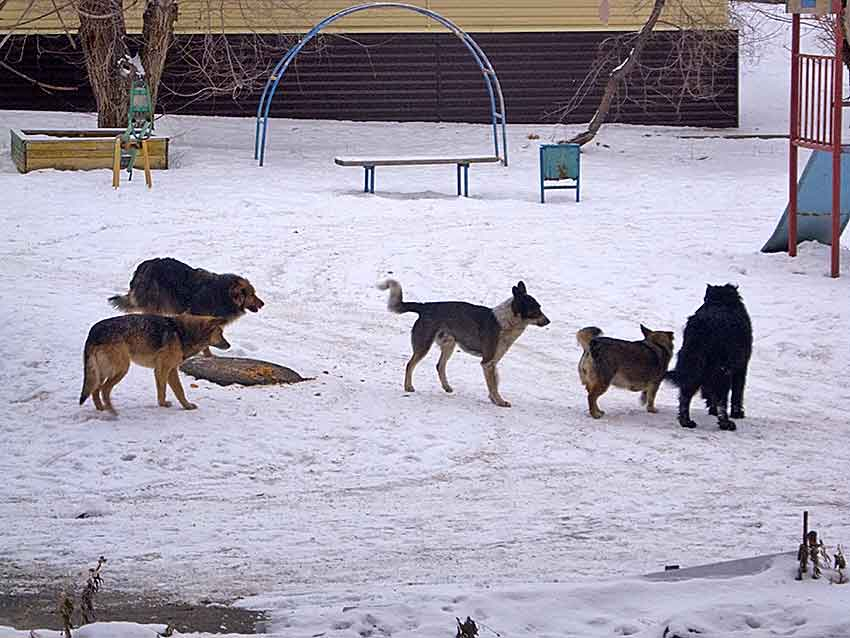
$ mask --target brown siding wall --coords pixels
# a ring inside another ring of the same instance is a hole
[[[357,34],[356,39],[327,36],[318,50],[302,52],[281,83],[272,105],[271,114],[277,117],[366,120],[489,122],[488,96],[479,69],[464,46],[452,35],[439,33],[391,34]],[[502,85],[509,123],[554,122],[553,113],[573,94],[593,63],[597,46],[608,34],[591,32],[557,33],[483,33],[473,35],[493,63]],[[67,38],[32,36],[12,43],[18,57],[15,68],[46,83],[79,87],[74,91],[44,92],[0,66],[0,108],[59,110],[93,110],[94,103],[77,53],[58,53],[68,49]],[[738,126],[738,54],[733,51],[720,69],[715,69],[717,95],[711,100],[684,99],[678,104],[670,98],[676,78],[631,77],[628,89],[629,96],[646,95],[648,101],[626,103],[612,115],[611,122],[722,127]],[[259,91],[198,101],[178,96],[192,94],[199,86],[187,71],[186,61],[172,55],[164,77],[159,106],[169,113],[242,116],[255,114]],[[660,68],[671,52],[671,39],[681,36],[671,32],[656,34],[645,52],[644,62]],[[603,86],[596,86],[566,121],[581,122],[589,120],[595,109]]]

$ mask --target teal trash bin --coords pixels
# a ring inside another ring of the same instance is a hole
[[[545,202],[545,190],[556,189],[576,189],[576,202],[580,201],[580,144],[545,144],[540,146],[540,195],[541,203]],[[546,181],[561,181],[563,180],[572,180],[573,184],[546,185]]]

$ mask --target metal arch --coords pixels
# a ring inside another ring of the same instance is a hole
[[[506,120],[504,100],[498,77],[489,60],[475,40],[453,22],[441,15],[424,8],[403,3],[379,2],[349,7],[327,17],[315,25],[297,44],[293,46],[277,64],[265,85],[257,111],[255,132],[254,159],[259,161],[261,167],[264,163],[264,158],[270,106],[273,97],[281,80],[292,61],[308,42],[325,27],[339,19],[354,13],[370,9],[391,8],[410,10],[433,19],[452,31],[464,44],[470,52],[481,70],[489,96],[495,156],[500,158],[504,166],[508,164],[506,137]],[[501,153],[500,155],[499,130],[501,130]]]

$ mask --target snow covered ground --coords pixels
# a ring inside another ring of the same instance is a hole
[[[362,194],[362,170],[333,166],[334,155],[487,153],[491,145],[488,126],[274,120],[265,168],[252,161],[253,120],[166,117],[156,127],[172,137],[172,170],[155,172],[150,192],[140,174],[113,192],[108,171],[16,173],[9,157],[8,138],[0,138],[1,293],[8,317],[0,330],[1,370],[0,559],[37,576],[70,573],[107,556],[106,587],[163,592],[187,600],[247,598],[243,604],[272,610],[272,630],[283,636],[449,635],[457,615],[482,621],[503,636],[658,636],[671,621],[714,635],[848,636],[849,588],[792,581],[792,560],[779,561],[758,574],[665,584],[631,578],[675,562],[683,566],[796,549],[802,508],[830,544],[850,540],[847,448],[850,365],[850,243],[842,243],[842,279],[828,278],[828,247],[804,244],[797,259],[759,253],[786,204],[786,140],[679,139],[701,131],[609,125],[583,155],[581,204],[568,192],[549,192],[547,205],[538,204],[537,144],[564,136],[563,128],[517,125],[509,127],[510,167],[473,166],[469,199],[454,197],[454,166],[376,169],[376,195]],[[196,412],[157,409],[151,371],[134,367],[113,394],[120,418],[105,419],[89,404],[78,408],[82,345],[91,323],[112,314],[105,298],[125,290],[137,262],[167,255],[219,272],[236,271],[249,277],[267,306],[228,329],[233,353],[277,361],[317,380],[289,387],[237,388],[185,382]],[[746,395],[747,416],[735,433],[722,432],[694,401],[698,429],[686,432],[675,423],[675,389],[662,387],[655,416],[642,411],[634,394],[612,388],[601,400],[605,419],[591,420],[577,375],[576,329],[593,323],[615,337],[638,339],[638,323],[680,333],[686,319],[700,304],[706,283],[738,283],[754,324],[755,342]],[[495,306],[521,278],[553,323],[527,330],[500,365],[502,393],[514,406],[503,410],[489,403],[478,361],[461,353],[448,366],[455,394],[441,391],[430,356],[417,370],[414,395],[401,390],[413,317],[391,315],[375,282],[389,275],[401,280],[408,300],[462,299]],[[785,56],[779,44],[743,73],[743,131],[785,132],[784,108],[760,95],[784,95],[776,69]],[[0,111],[0,127],[95,126],[93,116]]]

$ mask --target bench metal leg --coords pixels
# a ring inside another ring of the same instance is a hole
[[[468,197],[468,176],[469,164],[457,163],[457,196],[461,196],[462,194],[466,197]],[[461,186],[461,172],[463,168],[463,192]]]
[[[374,166],[365,166],[364,192],[369,193],[374,193]]]

